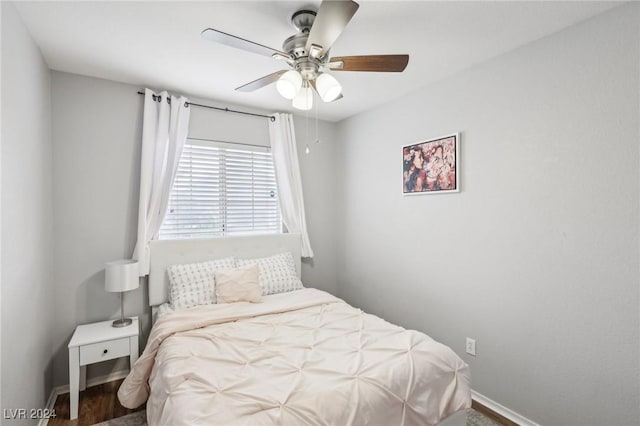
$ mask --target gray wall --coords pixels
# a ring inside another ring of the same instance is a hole
[[[131,257],[136,239],[140,153],[139,141],[142,121],[142,97],[135,94],[136,88],[102,80],[68,74],[52,72],[54,169],[53,178],[54,208],[54,250],[55,272],[54,276],[56,316],[53,338],[55,355],[54,362],[55,371],[54,382],[56,386],[68,383],[68,354],[67,345],[76,325],[118,317],[120,309],[119,294],[104,292],[104,262]],[[139,315],[143,330],[147,331],[150,323],[149,311],[146,307],[146,287],[142,286],[137,290],[125,294],[125,312],[129,315]],[[87,378],[126,368],[125,360],[119,360],[116,368],[111,362],[88,366]]]
[[[51,82],[49,70],[12,4],[2,2],[2,104],[1,199],[2,256],[1,260],[2,302],[2,408],[11,409],[44,407],[52,387],[53,378],[51,361],[52,347],[51,329],[54,321],[52,239],[52,203]],[[12,424],[36,422],[26,420]]]
[[[337,181],[334,164],[337,142],[336,127],[334,123],[320,121],[318,131],[319,143],[316,143],[315,120],[311,118],[307,119],[301,116],[294,116],[294,122],[301,173],[308,231],[314,255],[314,259],[302,258],[302,277],[305,285],[323,290],[333,294],[337,293],[336,257],[337,237],[335,200]],[[309,155],[304,152],[308,143],[310,150]]]
[[[339,124],[340,164],[338,295],[353,304],[401,325],[421,330],[452,347],[471,365],[473,389],[541,424],[637,424],[640,417],[639,264],[639,9],[636,4],[625,6],[531,44],[379,108],[349,119]],[[462,192],[455,194],[401,196],[401,146],[458,131],[462,133]],[[477,357],[464,355],[465,336],[477,338]]]
[[[130,257],[135,244],[137,220],[140,151],[143,97],[136,94],[140,87],[93,78],[58,72],[52,72],[53,103],[55,255],[56,321],[53,335],[55,351],[55,385],[68,384],[67,345],[75,325],[117,317],[119,313],[119,295],[104,292],[104,263],[110,260]],[[335,240],[325,227],[332,217],[333,188],[332,159],[333,125],[321,122],[321,135],[327,135],[326,141],[315,147],[312,156],[304,156],[304,140],[300,140],[300,156],[311,241],[316,252],[314,262],[303,262],[303,280],[306,285],[335,292]],[[268,144],[268,125],[265,119],[232,114],[193,107],[189,136],[224,141]],[[147,289],[145,283],[137,290],[125,294],[125,310],[128,315],[140,315],[145,338],[150,328]],[[88,374],[90,378],[126,368],[126,360],[89,366]],[[209,105],[235,107],[197,98],[189,98],[193,101]]]

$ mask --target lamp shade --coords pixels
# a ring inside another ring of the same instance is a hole
[[[294,99],[296,95],[302,86],[303,81],[301,76],[299,72],[294,70],[289,70],[280,77],[276,83],[276,87],[278,91],[284,98],[289,99]]]
[[[324,102],[330,102],[336,99],[341,93],[342,87],[338,81],[331,75],[326,73],[322,73],[317,77],[316,82],[316,88],[320,96]]]
[[[120,292],[133,290],[139,287],[139,268],[137,260],[124,259],[106,263],[105,268],[105,290],[108,292]]]
[[[307,83],[301,88],[295,98],[293,99],[292,104],[293,107],[302,110],[309,110],[312,108],[313,98],[313,93],[311,88]]]

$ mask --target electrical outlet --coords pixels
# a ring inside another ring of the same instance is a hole
[[[466,339],[466,353],[471,355],[474,356],[476,355],[476,340],[468,337]]]

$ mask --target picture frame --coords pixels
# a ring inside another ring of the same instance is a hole
[[[436,194],[460,192],[460,170],[459,166],[460,152],[460,137],[459,132],[422,141],[408,145],[402,146],[403,166],[403,195]]]

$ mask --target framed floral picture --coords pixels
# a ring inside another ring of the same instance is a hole
[[[420,142],[403,147],[403,194],[407,195],[418,194],[430,194],[454,192],[460,192],[459,150],[459,135],[458,133],[434,139]]]

